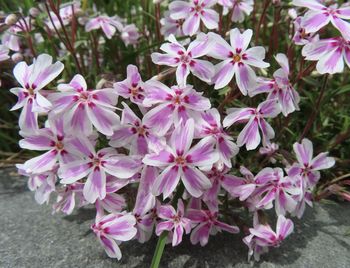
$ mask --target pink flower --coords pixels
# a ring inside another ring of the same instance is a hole
[[[206,204],[211,211],[218,211],[218,207],[219,203],[218,194],[220,193],[221,187],[227,191],[231,196],[235,197],[239,197],[241,201],[245,200],[253,192],[255,188],[255,184],[248,181],[242,178],[237,177],[227,173],[231,170],[226,167],[220,169],[215,165],[210,171],[205,174],[209,179],[213,185],[207,191],[203,193],[202,199]]]
[[[297,203],[292,197],[301,194],[294,178],[288,177],[284,177],[284,171],[280,168],[264,168],[255,176],[254,180],[256,185],[256,189],[252,195],[259,197],[259,201],[256,205],[256,209],[267,209],[272,207],[272,202],[275,201],[275,209],[277,215],[285,215],[286,211],[293,212],[296,207]]]
[[[123,26],[121,22],[119,21],[117,17],[110,17],[106,15],[100,15],[96,17],[91,19],[86,23],[85,28],[86,32],[90,32],[91,30],[95,30],[101,28],[104,33],[108,39],[111,39],[117,30],[121,32],[123,30]]]
[[[165,220],[157,224],[156,229],[156,233],[158,236],[164,231],[172,231],[172,247],[179,245],[182,241],[184,230],[188,235],[191,230],[191,222],[188,218],[184,217],[184,210],[185,210],[183,202],[180,198],[177,204],[177,211],[170,205],[166,205],[160,206],[158,213],[158,218]]]
[[[185,35],[189,35],[192,36],[198,32],[201,21],[205,27],[211,30],[218,28],[219,15],[212,7],[216,4],[217,0],[190,0],[189,2],[181,1],[174,1],[169,4],[169,9],[171,14],[170,17],[175,20],[181,19],[185,20],[183,24],[183,31]]]
[[[127,68],[127,78],[123,81],[114,83],[114,85],[113,86],[117,93],[124,98],[128,99],[132,102],[138,104],[142,104],[143,101],[145,96],[144,95],[144,83],[142,80],[137,67],[133,65],[128,65]]]
[[[62,20],[64,26],[68,25],[71,22],[72,18],[82,11],[80,7],[80,1],[76,1],[68,3],[67,3],[60,5],[59,14]],[[50,12],[50,14],[52,18],[53,24],[52,23],[50,19],[47,19],[47,23],[48,27],[53,31],[56,26],[56,29],[61,29],[61,24],[58,17],[56,16],[54,12]]]
[[[302,25],[305,29],[306,33],[312,33],[316,32],[331,22],[334,27],[338,29],[345,39],[350,40],[350,24],[346,20],[350,19],[350,7],[342,5],[339,9],[337,4],[327,7],[318,1],[316,0],[310,0],[306,1],[300,0],[293,0],[292,4],[296,6],[303,7],[310,9],[304,16],[302,21]]]
[[[344,59],[349,68],[350,64],[350,41],[346,41],[342,36],[337,38],[332,38],[324,39],[310,43],[306,44],[303,48],[302,53],[306,60],[318,61],[316,67],[317,71],[321,74],[325,74],[326,73],[331,74],[338,73],[342,73],[344,69]]]
[[[297,17],[294,22],[295,33],[293,38],[293,42],[297,45],[305,45],[309,43],[309,42],[318,41],[319,37],[318,35],[314,35],[311,33],[306,33],[305,28],[303,28],[302,23],[302,17]]]
[[[18,164],[16,166],[20,175],[29,177],[28,178],[28,187],[31,191],[35,191],[35,199],[38,204],[44,204],[46,201],[47,205],[49,203],[49,199],[52,192],[55,192],[56,188],[55,185],[57,178],[57,166],[55,166],[52,170],[42,173],[26,172],[26,170],[23,164]]]
[[[140,36],[139,32],[135,24],[131,24],[124,26],[121,30],[121,38],[127,47],[129,44],[134,45],[138,43],[138,40]]]
[[[140,120],[130,108],[130,107],[123,103],[124,108],[122,114],[121,125],[116,128],[113,134],[110,139],[109,145],[115,147],[119,147],[123,146],[130,149],[130,154],[144,155],[148,153],[156,151],[158,152],[164,147],[165,143],[164,139],[156,135],[151,128],[144,124],[143,120]]]
[[[24,139],[20,140],[19,143],[20,147],[25,149],[43,151],[48,151],[43,154],[26,161],[23,166],[26,172],[32,173],[30,172],[40,173],[45,172],[51,170],[57,163],[62,164],[67,163],[76,159],[76,155],[75,150],[71,147],[70,143],[72,139],[72,135],[68,135],[64,132],[63,123],[61,118],[54,119],[49,119],[49,126],[46,128],[39,129],[29,134],[23,133]]]
[[[165,135],[172,125],[176,125],[180,123],[184,123],[191,117],[203,111],[208,110],[211,106],[210,100],[202,96],[202,93],[197,92],[192,86],[188,85],[186,87],[174,86],[170,88],[160,82],[153,80],[148,80],[145,84],[146,97],[143,102],[144,106],[148,107],[153,105],[157,105],[146,113],[142,122],[160,136]]]
[[[38,128],[37,117],[38,117],[38,113],[47,112],[52,108],[52,104],[41,94],[40,90],[42,89],[52,81],[63,71],[64,65],[60,62],[52,63],[52,57],[46,54],[41,54],[34,60],[32,65],[28,66],[24,61],[17,64],[14,69],[13,72],[16,79],[19,83],[21,87],[12,88],[10,91],[18,97],[18,100],[15,106],[13,106],[11,110],[15,110],[23,108],[19,118],[19,126],[23,132],[30,132]]]
[[[163,44],[160,49],[168,54],[154,53],[151,54],[152,60],[155,64],[162,65],[166,65],[174,67],[177,67],[176,74],[176,79],[178,84],[182,86],[186,85],[187,78],[190,72],[197,77],[202,80],[206,82],[210,82],[212,77],[214,74],[214,66],[208,61],[196,59],[207,54],[211,47],[211,43],[208,36],[203,35],[199,36],[196,40],[190,43],[187,49],[179,43],[173,35],[170,35],[169,39],[170,43]]]
[[[274,79],[270,80],[266,79],[259,79],[259,86],[255,90],[251,91],[249,95],[253,96],[260,93],[269,93],[267,99],[277,99],[279,104],[281,107],[282,114],[286,116],[296,110],[299,110],[299,106],[300,98],[298,93],[293,87],[289,79],[289,75],[290,71],[289,66],[288,59],[285,54],[280,53],[275,56],[276,60],[282,68],[275,71],[273,75]]]
[[[255,221],[254,224],[254,228],[249,228],[250,235],[246,236],[242,241],[249,247],[248,260],[254,253],[254,257],[257,262],[260,258],[260,254],[268,252],[268,247],[278,247],[281,243],[288,236],[293,232],[294,226],[293,222],[289,219],[286,219],[283,215],[279,215],[277,221],[276,232],[273,231],[269,225],[263,225]]]
[[[237,145],[240,147],[246,145],[246,150],[254,150],[260,144],[261,138],[259,132],[259,128],[262,134],[263,144],[267,144],[275,135],[274,131],[270,125],[265,119],[268,118],[273,118],[277,116],[280,112],[280,107],[275,100],[267,100],[262,103],[256,108],[233,108],[228,110],[228,114],[223,122],[224,127],[228,127],[236,123],[245,122],[249,121],[244,128],[240,133],[237,139]]]
[[[193,119],[189,119],[184,126],[180,125],[176,127],[169,141],[169,146],[157,154],[150,154],[145,156],[143,162],[147,165],[161,167],[163,170],[156,180],[153,187],[152,192],[157,196],[163,193],[163,199],[167,198],[175,189],[181,179],[186,189],[192,196],[197,197],[201,196],[203,192],[211,187],[211,184],[209,180],[197,167],[210,166],[216,162],[219,157],[213,147],[213,143],[207,139],[200,140],[196,145],[191,148],[194,134],[194,123]]]
[[[147,241],[151,238],[156,216],[153,210],[155,209],[156,205],[156,198],[151,191],[156,178],[158,177],[158,173],[157,168],[148,166],[144,166],[142,172],[137,194],[136,199],[135,206],[133,210],[133,213],[136,219],[136,224],[137,232],[136,237],[141,244]]]
[[[16,51],[20,51],[20,39],[18,35],[17,34],[18,31],[16,27],[15,26],[11,26],[2,36],[1,41],[2,45],[6,46],[7,47],[11,50]]]
[[[215,147],[220,157],[219,161],[226,165],[227,167],[231,168],[232,166],[231,160],[234,156],[238,154],[239,149],[236,144],[232,141],[232,137],[230,136],[223,130],[220,119],[220,115],[217,109],[214,108],[207,111],[201,113],[201,116],[196,123],[196,136],[201,138],[208,137],[216,144]]]
[[[3,61],[5,61],[11,57],[7,54],[9,54],[9,49],[5,46],[0,44],[0,62]]]
[[[59,176],[61,179],[61,183],[66,184],[71,184],[87,176],[87,179],[85,183],[83,193],[85,199],[91,203],[95,202],[97,198],[102,199],[106,198],[106,173],[122,179],[126,179],[131,177],[138,172],[140,165],[139,161],[133,157],[120,155],[112,148],[105,148],[96,152],[90,141],[82,137],[72,140],[72,146],[81,154],[81,158],[75,161],[61,165],[59,172]]]
[[[288,175],[292,177],[295,176],[300,175],[303,179],[307,187],[314,187],[320,178],[320,170],[331,168],[335,163],[335,159],[332,157],[328,157],[328,153],[326,152],[318,154],[317,156],[313,158],[313,146],[311,141],[307,139],[303,139],[301,143],[296,143],[292,146],[296,155],[298,163],[293,164],[288,171]]]
[[[132,239],[135,235],[137,231],[135,227],[136,221],[135,216],[128,214],[110,214],[108,215],[97,219],[96,223],[91,226],[91,228],[96,235],[99,241],[104,248],[107,254],[111,258],[116,258],[120,260],[122,256],[118,243],[122,241],[128,241]]]
[[[231,17],[232,22],[243,22],[245,18],[245,16],[249,16],[250,14],[253,10],[254,0],[219,0],[218,3],[224,7],[223,15],[227,15],[229,13],[229,9],[233,9]]]
[[[53,213],[61,211],[66,214],[68,215],[72,213],[75,207],[76,203],[76,198],[79,198],[79,202],[78,207],[81,207],[87,204],[86,200],[84,199],[83,194],[84,183],[76,182],[75,183],[67,185],[58,189],[57,192],[57,198],[56,202],[53,206]]]
[[[120,190],[122,188],[129,184],[129,180],[121,179],[119,179],[113,176],[109,175],[107,176],[106,177],[106,195],[103,199],[97,198],[96,201],[95,205],[99,214],[100,215],[104,215],[103,210],[105,210],[110,213],[118,213],[123,210],[126,206],[126,202],[123,196],[117,193],[116,192]]]
[[[277,160],[274,157],[274,156],[277,152],[279,148],[279,145],[275,143],[269,143],[264,146],[266,147],[262,147],[259,149],[259,153],[262,155],[264,155],[269,158],[270,162],[274,164]]]
[[[113,112],[116,108],[117,96],[113,89],[87,90],[87,85],[85,79],[80,75],[75,75],[69,84],[62,84],[58,85],[59,93],[54,93],[50,94],[49,99],[53,102],[54,106],[53,112],[64,118],[65,126],[73,132],[83,133],[83,134],[88,135],[92,133],[92,125],[101,133],[111,136],[113,133],[113,128],[120,123],[118,115]]]
[[[253,47],[247,50],[253,34],[252,30],[248,29],[242,35],[239,30],[236,28],[230,31],[230,46],[219,34],[209,33],[214,43],[208,55],[223,61],[215,66],[215,74],[211,81],[215,84],[215,89],[219,89],[224,87],[229,84],[235,74],[237,84],[243,95],[247,95],[248,91],[254,89],[257,84],[257,78],[255,72],[250,66],[261,68],[265,68],[271,66],[262,60],[265,58],[265,49],[262,47]]]
[[[175,20],[170,17],[171,13],[168,11],[164,13],[164,18],[161,19],[160,22],[162,26],[161,29],[161,34],[164,35],[165,38],[167,38],[171,35],[177,36],[177,37],[185,35],[184,34],[182,28],[183,23],[184,21],[183,19],[179,19]]]
[[[195,245],[199,242],[201,246],[205,246],[208,242],[210,235],[214,235],[220,232],[225,231],[234,234],[239,232],[239,228],[236,226],[229,225],[225,223],[218,220],[218,213],[216,212],[212,213],[211,211],[205,210],[188,209],[187,213],[187,217],[191,220],[191,223],[198,224],[193,230],[190,237],[191,243]]]

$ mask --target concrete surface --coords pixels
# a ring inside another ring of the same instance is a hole
[[[69,216],[65,216],[61,214],[51,215],[51,207],[46,205],[40,206],[35,203],[33,194],[27,190],[26,181],[11,170],[1,169],[0,174],[0,267],[28,267],[32,268],[61,267],[82,267],[87,268],[94,267],[149,267],[156,241],[154,238],[146,244],[139,244],[135,242],[127,242],[121,245],[123,257],[120,262],[108,258],[89,229],[94,217],[94,210],[82,209]],[[296,230],[280,248],[270,250],[269,254],[264,255],[259,263],[247,263],[247,249],[241,241],[241,236],[225,234],[210,238],[209,243],[206,247],[192,246],[187,238],[182,245],[175,248],[167,245],[161,267],[175,268],[180,267],[243,267],[289,267],[346,268],[350,267],[350,203],[333,205],[318,205],[313,209],[308,209],[306,214],[301,221],[295,221]]]

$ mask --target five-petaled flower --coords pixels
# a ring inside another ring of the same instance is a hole
[[[169,236],[172,236],[172,246],[176,246],[181,243],[184,231],[188,234],[191,230],[191,221],[185,217],[185,208],[182,199],[179,199],[177,205],[177,211],[170,205],[164,205],[159,207],[158,213],[158,217],[163,220],[165,220],[157,224],[156,229],[156,234],[159,236],[162,232],[167,231],[172,231]]]
[[[99,241],[104,248],[108,256],[112,258],[116,258],[120,260],[122,256],[120,249],[118,246],[118,242],[125,241],[129,241],[136,235],[137,229],[135,228],[136,220],[134,216],[130,214],[110,214],[96,219],[96,223],[91,226],[91,228],[96,235]]]
[[[274,79],[273,80],[260,78],[258,81],[259,86],[248,94],[251,96],[261,93],[269,93],[267,99],[277,99],[282,111],[283,115],[287,116],[289,114],[299,109],[300,96],[299,95],[292,85],[289,79],[290,70],[289,66],[288,59],[285,54],[280,53],[275,56],[277,62],[280,64],[281,68],[275,71],[273,75]]]
[[[228,109],[228,114],[223,122],[223,127],[228,127],[236,123],[248,122],[244,128],[240,133],[237,139],[237,145],[240,147],[246,145],[247,150],[252,150],[256,148],[260,144],[261,138],[259,133],[259,129],[261,130],[263,143],[265,145],[276,135],[270,124],[264,119],[269,118],[273,118],[277,116],[280,112],[280,107],[274,98],[271,100],[267,100],[262,103],[256,108],[234,108]]]
[[[58,85],[58,90],[61,92],[50,94],[49,99],[53,102],[54,108],[53,112],[64,118],[66,127],[72,131],[89,135],[93,132],[92,125],[100,132],[106,135],[111,136],[113,133],[113,128],[119,124],[119,116],[114,112],[118,97],[114,90],[110,88],[95,90],[87,90],[87,85],[85,79],[80,75],[75,75],[69,84],[62,84]]]
[[[174,86],[170,88],[160,82],[153,80],[149,80],[145,84],[146,97],[143,103],[144,106],[149,107],[153,105],[157,105],[146,113],[143,119],[143,123],[147,126],[153,129],[154,133],[158,133],[159,136],[166,134],[169,129],[172,125],[176,125],[180,123],[185,123],[190,118],[201,112],[209,109],[211,105],[209,99],[202,96],[202,93],[197,92],[192,86],[188,85],[186,87]]]
[[[327,7],[318,0],[310,0],[306,1],[302,0],[293,0],[292,4],[299,7],[304,7],[310,9],[302,18],[302,25],[305,29],[306,33],[312,33],[316,32],[331,22],[340,32],[347,40],[350,40],[350,23],[344,20],[350,19],[350,7],[342,5],[339,9],[337,4],[333,5]]]
[[[205,246],[208,242],[210,234],[211,236],[219,232],[225,231],[234,234],[239,233],[239,229],[237,226],[233,226],[220,221],[219,222],[218,216],[218,212],[212,212],[208,210],[188,209],[186,214],[193,224],[198,224],[192,231],[190,238],[192,244],[196,244],[199,242],[201,246]]]
[[[110,17],[105,15],[101,15],[91,19],[86,23],[85,28],[86,31],[89,32],[93,30],[101,28],[104,33],[108,39],[111,39],[117,30],[121,32],[123,30],[123,26],[121,22],[119,21],[117,17]]]
[[[213,42],[212,48],[208,54],[209,56],[223,61],[215,66],[215,74],[212,79],[212,81],[215,85],[214,89],[219,89],[224,87],[229,84],[235,74],[237,85],[243,95],[247,95],[248,91],[253,90],[257,84],[257,78],[255,72],[250,66],[261,68],[265,68],[270,66],[270,64],[263,61],[265,57],[265,48],[260,46],[247,49],[251,40],[253,34],[252,30],[248,29],[241,34],[238,28],[230,30],[230,46],[220,35],[213,33],[208,34],[212,38]]]
[[[174,1],[169,4],[170,16],[171,18],[176,20],[180,19],[184,19],[183,27],[183,31],[185,35],[192,35],[196,34],[199,29],[201,21],[207,29],[217,29],[219,20],[219,15],[212,7],[216,4],[217,0],[190,0],[189,2],[181,1]]]
[[[216,162],[219,158],[218,154],[214,149],[213,143],[206,138],[199,141],[195,146],[191,147],[194,135],[194,123],[193,119],[189,119],[184,125],[178,125],[171,136],[168,146],[157,154],[149,154],[144,157],[143,162],[147,165],[159,167],[163,169],[163,170],[156,180],[153,187],[152,192],[157,196],[163,193],[163,199],[167,198],[175,189],[181,179],[186,189],[192,196],[197,197],[201,196],[203,192],[211,187],[211,183],[209,180],[198,167],[210,166]]]
[[[87,176],[87,179],[85,183],[83,192],[85,199],[91,203],[95,202],[97,198],[102,199],[106,198],[106,173],[122,179],[126,179],[131,177],[139,171],[140,165],[140,161],[135,157],[120,155],[116,152],[114,148],[105,148],[96,152],[91,142],[87,139],[81,137],[75,139],[71,143],[75,150],[80,153],[80,159],[62,165],[59,171],[59,175],[61,179],[61,183],[70,184],[75,182]]]
[[[140,105],[143,101],[145,96],[144,95],[144,84],[142,80],[137,67],[133,65],[128,65],[127,68],[127,78],[123,81],[114,83],[114,87],[117,93],[124,98],[128,99],[129,98],[132,102]]]
[[[298,163],[293,164],[288,170],[288,175],[292,177],[294,176],[301,175],[304,180],[305,185],[304,189],[308,187],[314,187],[320,178],[320,170],[331,168],[335,163],[335,159],[332,157],[328,157],[328,153],[326,152],[318,154],[317,156],[313,158],[313,145],[311,141],[307,139],[303,139],[301,143],[295,143],[293,146],[294,151],[298,161]]]
[[[19,126],[23,132],[31,132],[38,128],[37,118],[39,113],[47,113],[52,107],[52,103],[42,95],[40,91],[59,75],[64,70],[64,65],[60,62],[52,63],[52,57],[46,54],[41,54],[34,60],[32,65],[28,66],[24,61],[17,64],[13,71],[15,77],[21,86],[13,88],[10,91],[18,97],[18,101],[11,110],[15,110],[23,107],[19,119]]]
[[[303,47],[302,54],[306,60],[314,61],[318,61],[316,67],[317,71],[321,74],[330,74],[339,73],[343,72],[344,68],[344,60],[347,65],[350,69],[350,42],[341,37],[331,38],[326,39],[316,40],[307,44]]]
[[[191,71],[196,77],[206,82],[210,82],[212,77],[214,74],[214,68],[213,64],[208,61],[196,59],[207,54],[211,47],[211,41],[208,36],[200,35],[197,39],[190,43],[187,49],[184,48],[184,46],[177,42],[176,38],[172,34],[168,39],[170,43],[165,43],[159,48],[168,54],[152,53],[151,57],[153,62],[159,65],[166,65],[174,67],[177,67],[176,74],[176,79],[178,84],[182,86],[186,85],[188,75]]]
[[[250,235],[246,236],[242,241],[249,247],[248,258],[249,260],[253,254],[256,261],[260,260],[260,254],[267,252],[269,247],[278,247],[286,238],[288,236],[293,232],[294,226],[293,222],[289,219],[286,219],[283,215],[279,215],[277,221],[276,232],[273,231],[269,225],[264,225],[259,223],[257,219],[254,220],[254,228],[249,228]]]

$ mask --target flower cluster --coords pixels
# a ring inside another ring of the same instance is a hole
[[[27,176],[29,189],[35,192],[35,199],[39,204],[47,203],[54,197],[53,211],[69,214],[77,207],[92,205],[96,208],[96,218],[91,227],[109,257],[120,259],[122,255],[118,245],[122,242],[135,239],[142,243],[148,241],[154,232],[157,236],[165,235],[173,247],[179,245],[188,233],[192,244],[207,245],[210,236],[219,232],[236,233],[245,232],[244,242],[249,248],[249,258],[254,255],[256,260],[271,247],[278,247],[293,230],[292,216],[302,217],[307,203],[312,206],[312,192],[321,176],[320,171],[332,167],[336,161],[325,152],[314,157],[312,141],[303,137],[293,145],[295,157],[285,157],[277,143],[273,119],[279,117],[283,119],[300,110],[300,96],[293,80],[289,54],[278,53],[274,55],[279,67],[267,78],[267,68],[271,66],[267,61],[265,47],[252,42],[253,30],[235,27],[223,35],[220,31],[220,16],[216,4],[222,5],[223,16],[230,14],[229,20],[240,23],[253,11],[254,0],[191,0],[171,2],[164,18],[159,21],[160,31],[167,39],[160,47],[161,52],[154,52],[149,56],[159,70],[165,66],[174,79],[167,81],[158,76],[149,79],[142,77],[137,66],[128,64],[125,78],[115,77],[110,82],[97,85],[83,73],[56,81],[66,67],[47,54],[39,54],[29,66],[25,61],[18,62],[12,72],[19,85],[9,90],[19,98],[11,110],[21,110],[18,124],[22,138],[19,143],[21,148],[38,151],[38,155],[17,166],[20,174]],[[294,44],[303,45],[302,53],[306,61],[318,61],[316,68],[320,74],[342,72],[345,61],[350,67],[350,29],[346,20],[350,18],[349,6],[326,6],[316,0],[304,1],[293,0],[294,5],[308,10],[304,15],[296,18]],[[96,30],[101,29],[108,40],[118,32],[126,44],[137,44],[138,32],[135,25],[125,25],[121,17],[96,14],[88,17],[77,3],[52,11],[47,23],[52,32],[68,24],[80,13],[80,22],[94,39]],[[9,49],[16,51],[21,50],[18,36],[10,32],[25,31],[21,20],[9,28],[0,47],[0,61],[9,59]],[[232,93],[244,96],[249,100],[246,104],[225,110],[223,105],[216,107],[211,95],[226,92],[224,104],[231,104]],[[252,229],[232,220],[231,206],[247,209],[254,217]],[[243,155],[258,148],[264,164],[246,168]],[[342,35],[319,40],[319,30],[330,22],[339,30]],[[265,219],[265,210],[273,210],[277,220],[276,233]],[[253,98],[256,104],[250,105]]]

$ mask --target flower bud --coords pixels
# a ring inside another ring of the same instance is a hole
[[[30,16],[32,16],[34,18],[38,17],[40,13],[40,10],[38,8],[34,7],[30,8],[29,11]]]
[[[7,16],[5,20],[5,25],[6,23],[9,27],[10,26],[14,25],[17,21],[17,16],[15,14],[11,14]]]
[[[11,57],[12,61],[16,63],[17,63],[23,60],[23,55],[20,53],[14,53]]]

